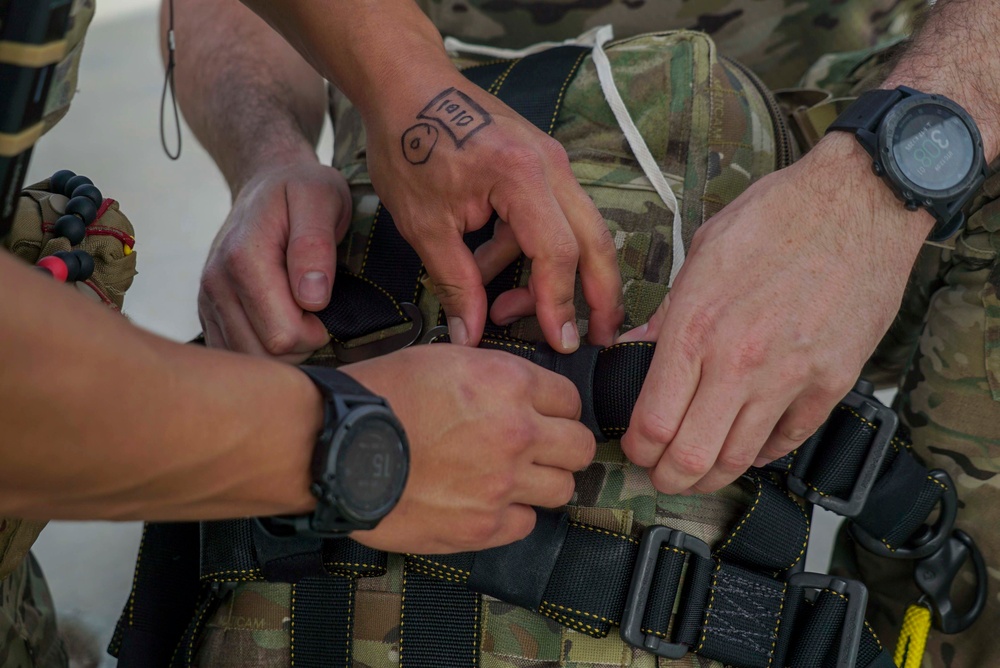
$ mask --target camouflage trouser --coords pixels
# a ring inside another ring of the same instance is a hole
[[[958,485],[960,504],[957,526],[973,536],[983,552],[990,577],[986,609],[979,621],[967,632],[950,636],[932,630],[923,666],[946,668],[1000,665],[1000,643],[996,636],[1000,623],[1000,535],[994,525],[1000,508],[1000,373],[1000,200],[989,201],[1000,196],[1000,177],[995,176],[986,183],[985,193],[953,252],[945,252],[939,287],[933,294],[919,339],[901,386],[897,406],[902,421],[911,429],[916,451],[931,468],[944,468]],[[859,575],[869,587],[874,605],[868,611],[880,637],[891,646],[900,630],[904,609],[920,595],[913,581],[913,564],[874,557],[842,537],[835,556],[835,569]],[[961,577],[953,592],[960,612],[971,596],[971,569]]]
[[[0,582],[0,665],[4,668],[64,668],[69,663],[56,629],[55,610],[51,596],[40,568],[33,556],[29,554],[9,576]]]

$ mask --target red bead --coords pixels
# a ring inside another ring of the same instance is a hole
[[[48,256],[39,260],[35,265],[46,270],[59,282],[66,282],[68,275],[68,268],[65,262],[59,258],[54,256]]]

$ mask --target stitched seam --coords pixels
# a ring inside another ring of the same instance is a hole
[[[576,522],[569,522],[569,525],[578,528],[614,537],[619,539],[626,540],[634,544],[638,544],[640,541],[625,535],[589,525]],[[674,548],[667,548],[678,552],[682,552]]]
[[[482,342],[493,345],[497,345],[503,347],[523,350],[527,350],[531,352],[535,352],[535,347],[531,345],[514,343],[506,341],[483,337]]]
[[[144,524],[134,572],[132,590],[131,589],[128,605],[128,623],[129,627],[134,626],[133,622],[137,584],[140,566],[142,559],[145,542],[146,538],[147,526]]]
[[[563,611],[596,619],[608,623],[614,623],[609,619],[598,615],[556,604],[543,600],[542,603],[543,606],[548,606],[553,608],[557,608]]]
[[[295,610],[296,603],[297,585],[293,584],[291,590],[290,623],[290,666],[295,667]]]
[[[721,570],[722,563],[719,561],[713,574],[710,599],[706,611],[705,618],[703,624],[703,629],[696,652],[699,653],[703,650],[707,636],[709,623],[713,609],[715,596],[715,592],[717,585],[718,575]]]
[[[551,618],[563,625],[592,637],[601,638],[607,636],[603,630],[571,618],[554,612],[554,611],[543,609],[539,610],[540,614]]]
[[[806,521],[806,530],[802,546],[799,554],[797,557],[788,568],[789,569],[795,567],[804,557],[806,553],[809,539],[811,532],[811,521],[809,516],[805,509],[797,502],[791,492],[785,489],[785,493],[799,509]]]
[[[379,215],[383,207],[382,203],[380,201],[379,204],[374,215],[372,224],[363,257],[362,265],[360,273],[364,274],[367,265],[367,261],[374,237]]]
[[[187,654],[187,666],[190,667],[193,661],[193,651],[201,630],[203,621],[211,605],[205,604],[200,611],[194,627],[192,631],[190,642],[188,643]]]
[[[211,580],[215,578],[230,575],[243,575],[235,581],[249,581],[261,579],[261,570],[257,568],[247,570],[238,570],[234,569],[218,571],[201,575],[199,580]]]
[[[561,87],[555,102],[555,106],[547,134],[552,135],[559,111],[560,111],[563,98],[569,84],[574,77],[583,59],[590,51],[582,51],[572,67]]]
[[[400,621],[400,626],[399,647],[398,651],[399,657],[399,665],[403,666],[403,652],[405,633],[404,634],[405,616],[405,603],[406,595],[407,575],[409,571],[408,565],[404,563],[402,571],[401,596]]]
[[[353,605],[356,591],[354,586],[354,582],[350,580],[349,585],[347,615],[347,623],[345,649],[345,666],[352,666],[351,656],[352,650],[352,642],[351,642],[353,627]]]
[[[782,595],[780,604],[773,633],[773,638],[770,651],[769,650],[768,668],[772,665],[775,657],[774,656],[784,605],[787,594],[787,583],[783,583],[782,590]]]
[[[464,584],[465,580],[459,579],[453,575],[426,568],[416,564],[412,564],[410,570],[413,572],[437,579],[444,580],[453,583],[460,584]]]
[[[513,68],[519,63],[521,59],[515,59],[517,60],[512,60],[510,65],[490,86],[486,91],[498,97],[500,88],[502,87]]]
[[[598,352],[599,355],[604,354],[617,349],[625,347],[645,347],[654,348],[655,344],[651,342],[644,342],[640,341],[638,342],[628,342],[615,344],[606,348],[602,349]]]
[[[435,561],[429,558],[423,556],[407,553],[406,556],[438,567],[438,568],[442,569],[463,575],[467,577],[470,575],[470,572],[465,570],[449,566]]]
[[[757,508],[763,493],[763,484],[760,478],[753,478],[757,488],[756,495],[752,505],[740,522],[730,535],[726,541],[718,551],[720,553],[726,550]]]

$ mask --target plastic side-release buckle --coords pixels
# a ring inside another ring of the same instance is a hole
[[[807,600],[814,601],[823,589],[843,596],[848,601],[840,631],[836,668],[855,668],[860,648],[860,644],[865,622],[864,618],[868,597],[867,589],[861,582],[820,573],[804,572],[791,575],[787,581],[790,588],[794,587],[804,589]]]
[[[625,643],[668,659],[678,659],[688,654],[689,646],[685,644],[667,642],[654,635],[643,633],[642,624],[651,589],[660,549],[664,545],[688,552],[706,559],[711,559],[711,550],[705,542],[681,531],[659,525],[647,528],[641,540],[620,626],[620,636]]]
[[[848,530],[853,539],[870,552],[885,557],[899,559],[920,559],[931,556],[940,550],[950,536],[957,517],[958,503],[956,488],[950,476],[944,470],[936,469],[929,472],[929,477],[942,485],[945,489],[939,501],[940,509],[938,517],[933,526],[924,525],[916,534],[903,545],[894,549],[870,534],[856,524],[851,524]]]
[[[955,529],[941,548],[932,554],[919,560],[915,565],[914,578],[923,595],[918,603],[929,606],[933,614],[935,628],[947,634],[959,633],[969,628],[981,614],[986,602],[988,587],[987,573],[983,557],[975,541],[966,532]],[[960,613],[955,610],[951,594],[952,587],[959,573],[970,557],[975,574],[975,598],[967,611]]]
[[[898,417],[893,410],[885,406],[872,396],[874,389],[871,383],[860,379],[855,387],[840,403],[853,409],[865,420],[875,425],[875,434],[864,462],[856,477],[852,490],[847,498],[836,497],[822,494],[818,491],[809,487],[801,477],[789,474],[785,482],[789,489],[809,502],[847,518],[857,517],[862,511],[875,484],[881,467],[898,427]],[[818,443],[813,443],[812,448],[818,447]]]

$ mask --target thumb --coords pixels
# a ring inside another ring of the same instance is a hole
[[[667,310],[669,305],[669,296],[668,294],[647,323],[633,329],[618,337],[616,343],[644,341],[654,342],[658,340],[659,334],[666,317]]]
[[[447,317],[451,342],[462,345],[478,345],[485,327],[486,313],[486,296],[482,275],[472,253],[466,245],[458,231],[454,229],[454,234],[432,240],[417,249],[422,258],[429,277],[433,281],[436,294]]]
[[[290,287],[295,300],[302,309],[308,311],[318,311],[326,307],[330,299],[336,262],[336,237],[338,230],[338,223],[343,217],[343,208],[337,198],[318,196],[295,197],[295,184],[287,184],[287,195],[289,235],[286,257]]]

